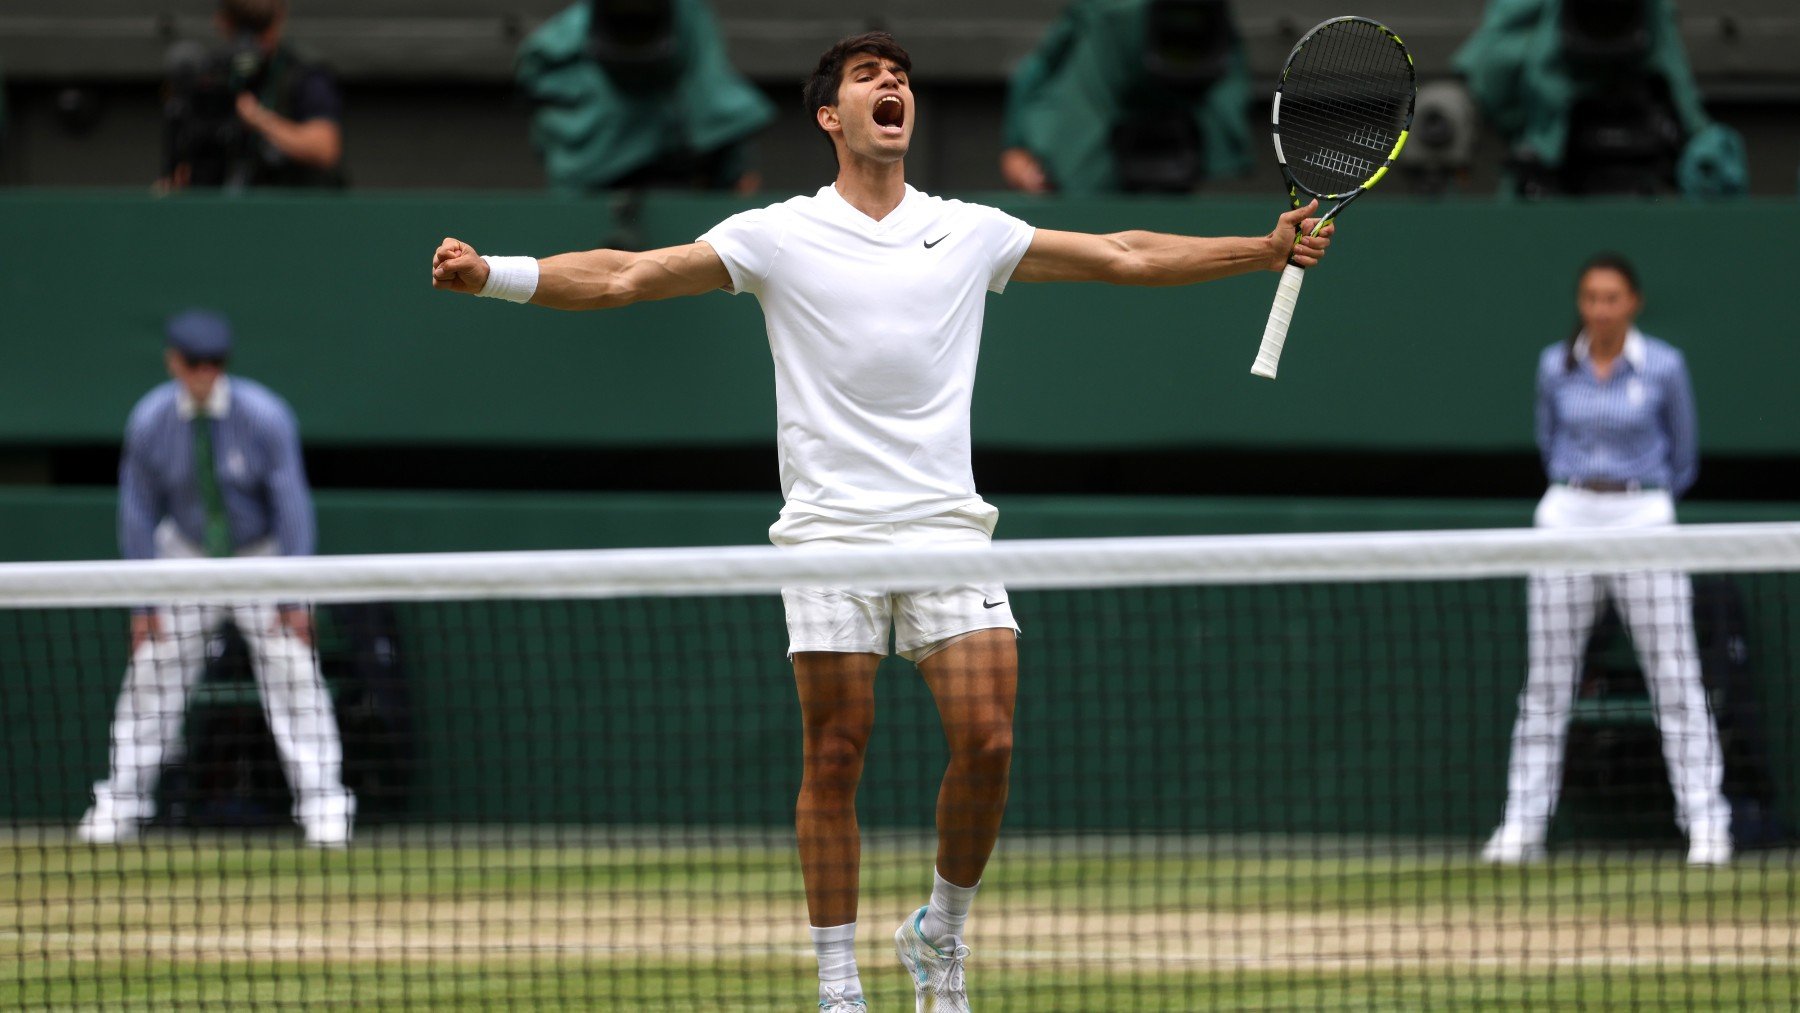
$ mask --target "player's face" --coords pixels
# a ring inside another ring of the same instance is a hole
[[[829,131],[835,126],[841,130],[844,141],[851,153],[884,163],[903,159],[909,147],[915,118],[915,105],[907,74],[892,62],[871,54],[853,54],[847,61],[839,87],[837,106],[820,110],[821,123]]]
[[[1591,335],[1609,339],[1620,336],[1631,326],[1641,307],[1641,298],[1631,288],[1627,280],[1618,271],[1602,268],[1596,268],[1587,272],[1581,279],[1577,292],[1578,313],[1584,327]]]

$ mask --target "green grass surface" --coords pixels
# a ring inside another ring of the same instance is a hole
[[[53,842],[0,844],[0,969],[0,1008],[211,1008],[805,1010],[812,985],[799,877],[789,850],[775,844],[670,848],[520,835],[521,846],[501,846],[493,832],[458,847],[379,837],[343,853],[312,853],[273,839],[151,837],[143,844],[99,850]],[[1289,856],[1257,856],[1240,845],[1171,840],[1012,845],[995,860],[971,925],[970,980],[981,1010],[1414,1009],[1791,1009],[1800,1007],[1800,881],[1789,853],[1754,855],[1727,870],[1689,871],[1677,856],[1587,852],[1528,869],[1487,869],[1457,850],[1333,854],[1288,842]],[[930,853],[914,845],[873,842],[865,853],[860,953],[873,1010],[911,1010],[910,992],[889,951],[887,932],[923,895]]]
[[[45,966],[43,980],[18,989],[0,982],[0,995],[8,1006],[125,1009],[292,1007],[350,1007],[381,1010],[599,1009],[793,1011],[809,1009],[810,970],[802,968],[578,965],[545,961],[538,966],[450,964],[385,968],[288,963],[241,967],[222,965],[173,968],[118,964]],[[977,1009],[1104,1013],[1134,1010],[1340,1010],[1344,1009],[1485,1010],[1551,1009],[1790,1010],[1800,998],[1790,973],[1740,970],[1634,970],[1469,975],[1267,973],[1108,974],[1102,971],[990,970],[972,962],[969,974]],[[872,1011],[911,1011],[912,995],[897,966],[864,958],[863,972]],[[712,1005],[696,1004],[695,994],[705,995]]]

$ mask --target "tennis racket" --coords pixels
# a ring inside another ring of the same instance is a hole
[[[1313,198],[1336,202],[1309,234],[1315,236],[1352,201],[1378,184],[1404,148],[1413,116],[1416,83],[1412,59],[1399,37],[1380,23],[1361,17],[1348,16],[1331,19],[1308,31],[1290,52],[1273,100],[1272,125],[1275,152],[1295,209]],[[1274,379],[1305,271],[1291,260],[1284,271],[1251,373]]]

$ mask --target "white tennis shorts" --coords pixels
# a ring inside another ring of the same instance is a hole
[[[790,639],[789,654],[814,651],[887,655],[891,651],[917,663],[946,641],[981,629],[1002,628],[1019,632],[1004,585],[997,584],[965,584],[932,591],[893,593],[854,588],[810,587],[783,588],[782,593]],[[970,545],[989,546],[997,509],[980,502],[971,508],[893,524],[842,521],[809,514],[785,514],[770,530],[771,541],[778,546],[801,551],[810,549],[879,546],[934,548]]]

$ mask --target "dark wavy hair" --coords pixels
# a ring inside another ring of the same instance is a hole
[[[1633,294],[1641,297],[1642,290],[1640,277],[1634,265],[1621,254],[1609,251],[1595,254],[1583,264],[1577,274],[1577,289],[1589,274],[1598,270],[1613,271],[1622,277]],[[1564,372],[1573,372],[1577,367],[1575,347],[1583,326],[1578,315],[1575,325],[1564,344]]]
[[[904,72],[911,73],[910,54],[886,31],[871,31],[842,39],[824,53],[803,87],[803,98],[807,113],[817,127],[816,113],[820,107],[837,105],[843,70],[850,57],[859,54],[871,54],[895,64]],[[829,135],[820,127],[833,151],[835,156],[835,147]]]

